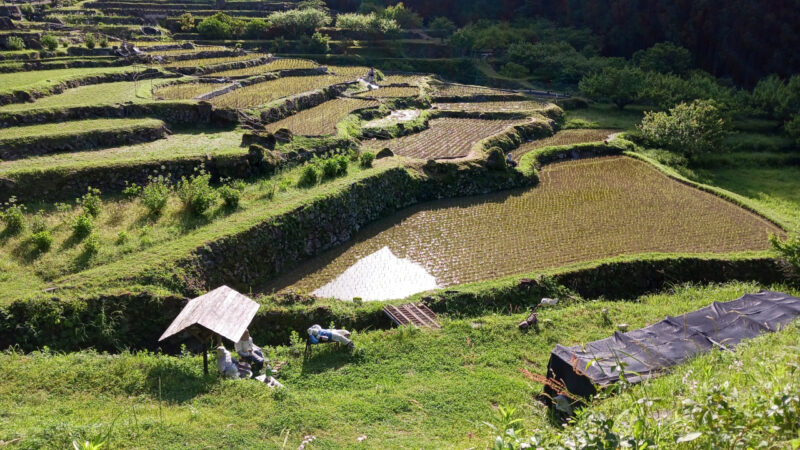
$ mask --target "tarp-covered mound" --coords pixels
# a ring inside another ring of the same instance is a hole
[[[707,307],[676,317],[669,316],[664,320],[644,328],[625,333],[615,332],[612,337],[592,342],[582,346],[568,347],[557,345],[550,357],[547,376],[563,384],[573,395],[592,396],[596,391],[595,386],[605,387],[620,380],[619,368],[623,367],[626,380],[634,383],[713,348],[729,349],[741,341],[768,332],[776,331],[800,315],[800,298],[777,292],[762,291],[756,294],[749,294],[729,302],[716,302]],[[546,387],[545,392],[552,397],[555,393],[552,388]]]

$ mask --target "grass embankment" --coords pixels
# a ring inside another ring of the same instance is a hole
[[[54,86],[66,81],[83,78],[89,76],[118,73],[132,72],[131,67],[123,66],[121,67],[79,68],[17,72],[0,74],[0,94],[4,94],[19,90],[29,90],[47,88]]]
[[[246,184],[238,208],[226,208],[218,198],[206,214],[194,217],[173,194],[161,215],[150,215],[140,199],[132,201],[116,198],[109,198],[103,202],[99,214],[94,220],[94,234],[99,245],[96,252],[88,252],[86,240],[77,237],[72,225],[83,212],[81,207],[71,204],[54,204],[32,205],[25,215],[26,225],[43,221],[45,228],[51,231],[53,238],[50,250],[42,252],[33,247],[30,229],[13,236],[6,235],[0,242],[0,254],[4,255],[2,265],[4,283],[0,284],[0,304],[35,294],[52,281],[84,291],[101,288],[106,290],[126,284],[125,280],[148,268],[163,267],[208,242],[249,228],[365,178],[380,173],[402,163],[398,160],[391,161],[383,160],[372,169],[362,169],[356,164],[351,164],[347,175],[307,188],[298,187],[297,182],[301,168],[285,171],[264,182],[254,180]],[[40,210],[42,214],[41,219],[35,217]]]
[[[124,130],[136,127],[149,127],[162,126],[163,122],[156,119],[92,119],[58,123],[53,123],[15,127],[11,127],[0,130],[0,146],[8,142],[34,138],[40,138],[71,135],[80,136],[81,134],[100,131]]]
[[[140,103],[154,101],[150,91],[152,87],[172,80],[147,79],[137,82],[131,81],[115,82],[84,86],[67,90],[60,94],[40,98],[33,102],[18,104],[11,104],[0,107],[0,112],[12,112],[36,109],[53,108],[51,109],[95,105],[103,105],[129,102]]]
[[[554,344],[575,345],[607,337],[624,321],[633,329],[719,301],[727,301],[760,289],[756,285],[735,283],[719,286],[678,288],[674,293],[646,296],[635,302],[594,301],[562,304],[540,311],[540,332],[519,333],[515,325],[527,315],[491,315],[465,320],[442,318],[443,330],[400,329],[359,333],[354,338],[358,350],[353,356],[332,347],[318,347],[307,361],[286,347],[266,349],[271,358],[289,363],[279,373],[286,390],[275,391],[250,380],[221,381],[214,376],[203,377],[201,357],[175,357],[143,353],[108,356],[89,352],[67,354],[0,354],[5,379],[0,387],[0,440],[16,440],[20,448],[68,447],[73,439],[89,439],[109,433],[109,447],[282,447],[285,438],[289,447],[297,447],[306,435],[316,436],[315,446],[340,448],[361,446],[404,447],[437,447],[443,442],[457,448],[490,446],[491,430],[481,423],[493,419],[497,405],[514,406],[527,429],[545,433],[562,432],[550,423],[545,408],[532,397],[542,389],[519,373],[520,367],[542,375]],[[765,391],[764,380],[773,382],[771,389],[796,385],[797,352],[793,349],[800,333],[796,324],[775,335],[761,337],[729,354],[715,353],[698,358],[669,375],[590,407],[589,411],[613,411],[620,415],[619,426],[623,426],[633,399],[644,397],[656,401],[664,447],[675,447],[675,438],[691,429],[672,422],[684,397],[697,397],[696,393],[726,381],[741,394],[734,404],[751,413],[745,399]],[[742,440],[756,444],[760,436],[744,428]],[[601,310],[608,307],[611,323],[604,322]]]

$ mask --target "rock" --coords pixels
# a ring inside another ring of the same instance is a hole
[[[274,136],[277,142],[285,143],[290,142],[293,138],[293,133],[289,129],[285,128],[281,128],[274,133]]]
[[[376,153],[376,159],[380,159],[394,156],[394,153],[387,147],[386,147]]]
[[[161,35],[162,33],[160,30],[154,27],[150,26],[144,26],[140,27],[140,29],[143,34],[150,35]]]
[[[257,144],[263,147],[271,150],[275,148],[277,140],[273,134],[266,132],[262,133],[245,133],[242,137],[242,146],[248,146],[252,144]]]
[[[181,45],[182,50],[183,49],[195,49],[195,45],[191,42],[186,42]]]

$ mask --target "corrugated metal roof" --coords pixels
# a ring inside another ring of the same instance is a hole
[[[246,296],[224,285],[190,301],[173,321],[159,339],[160,342],[194,325],[199,325],[232,341],[237,342],[249,325],[259,308],[259,304]]]

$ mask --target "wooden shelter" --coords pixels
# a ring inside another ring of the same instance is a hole
[[[161,336],[159,342],[185,331],[191,334],[206,346],[203,352],[204,371],[208,374],[208,364],[207,347],[216,336],[219,342],[222,337],[237,343],[259,309],[259,304],[246,296],[224,285],[188,302],[187,304]]]

